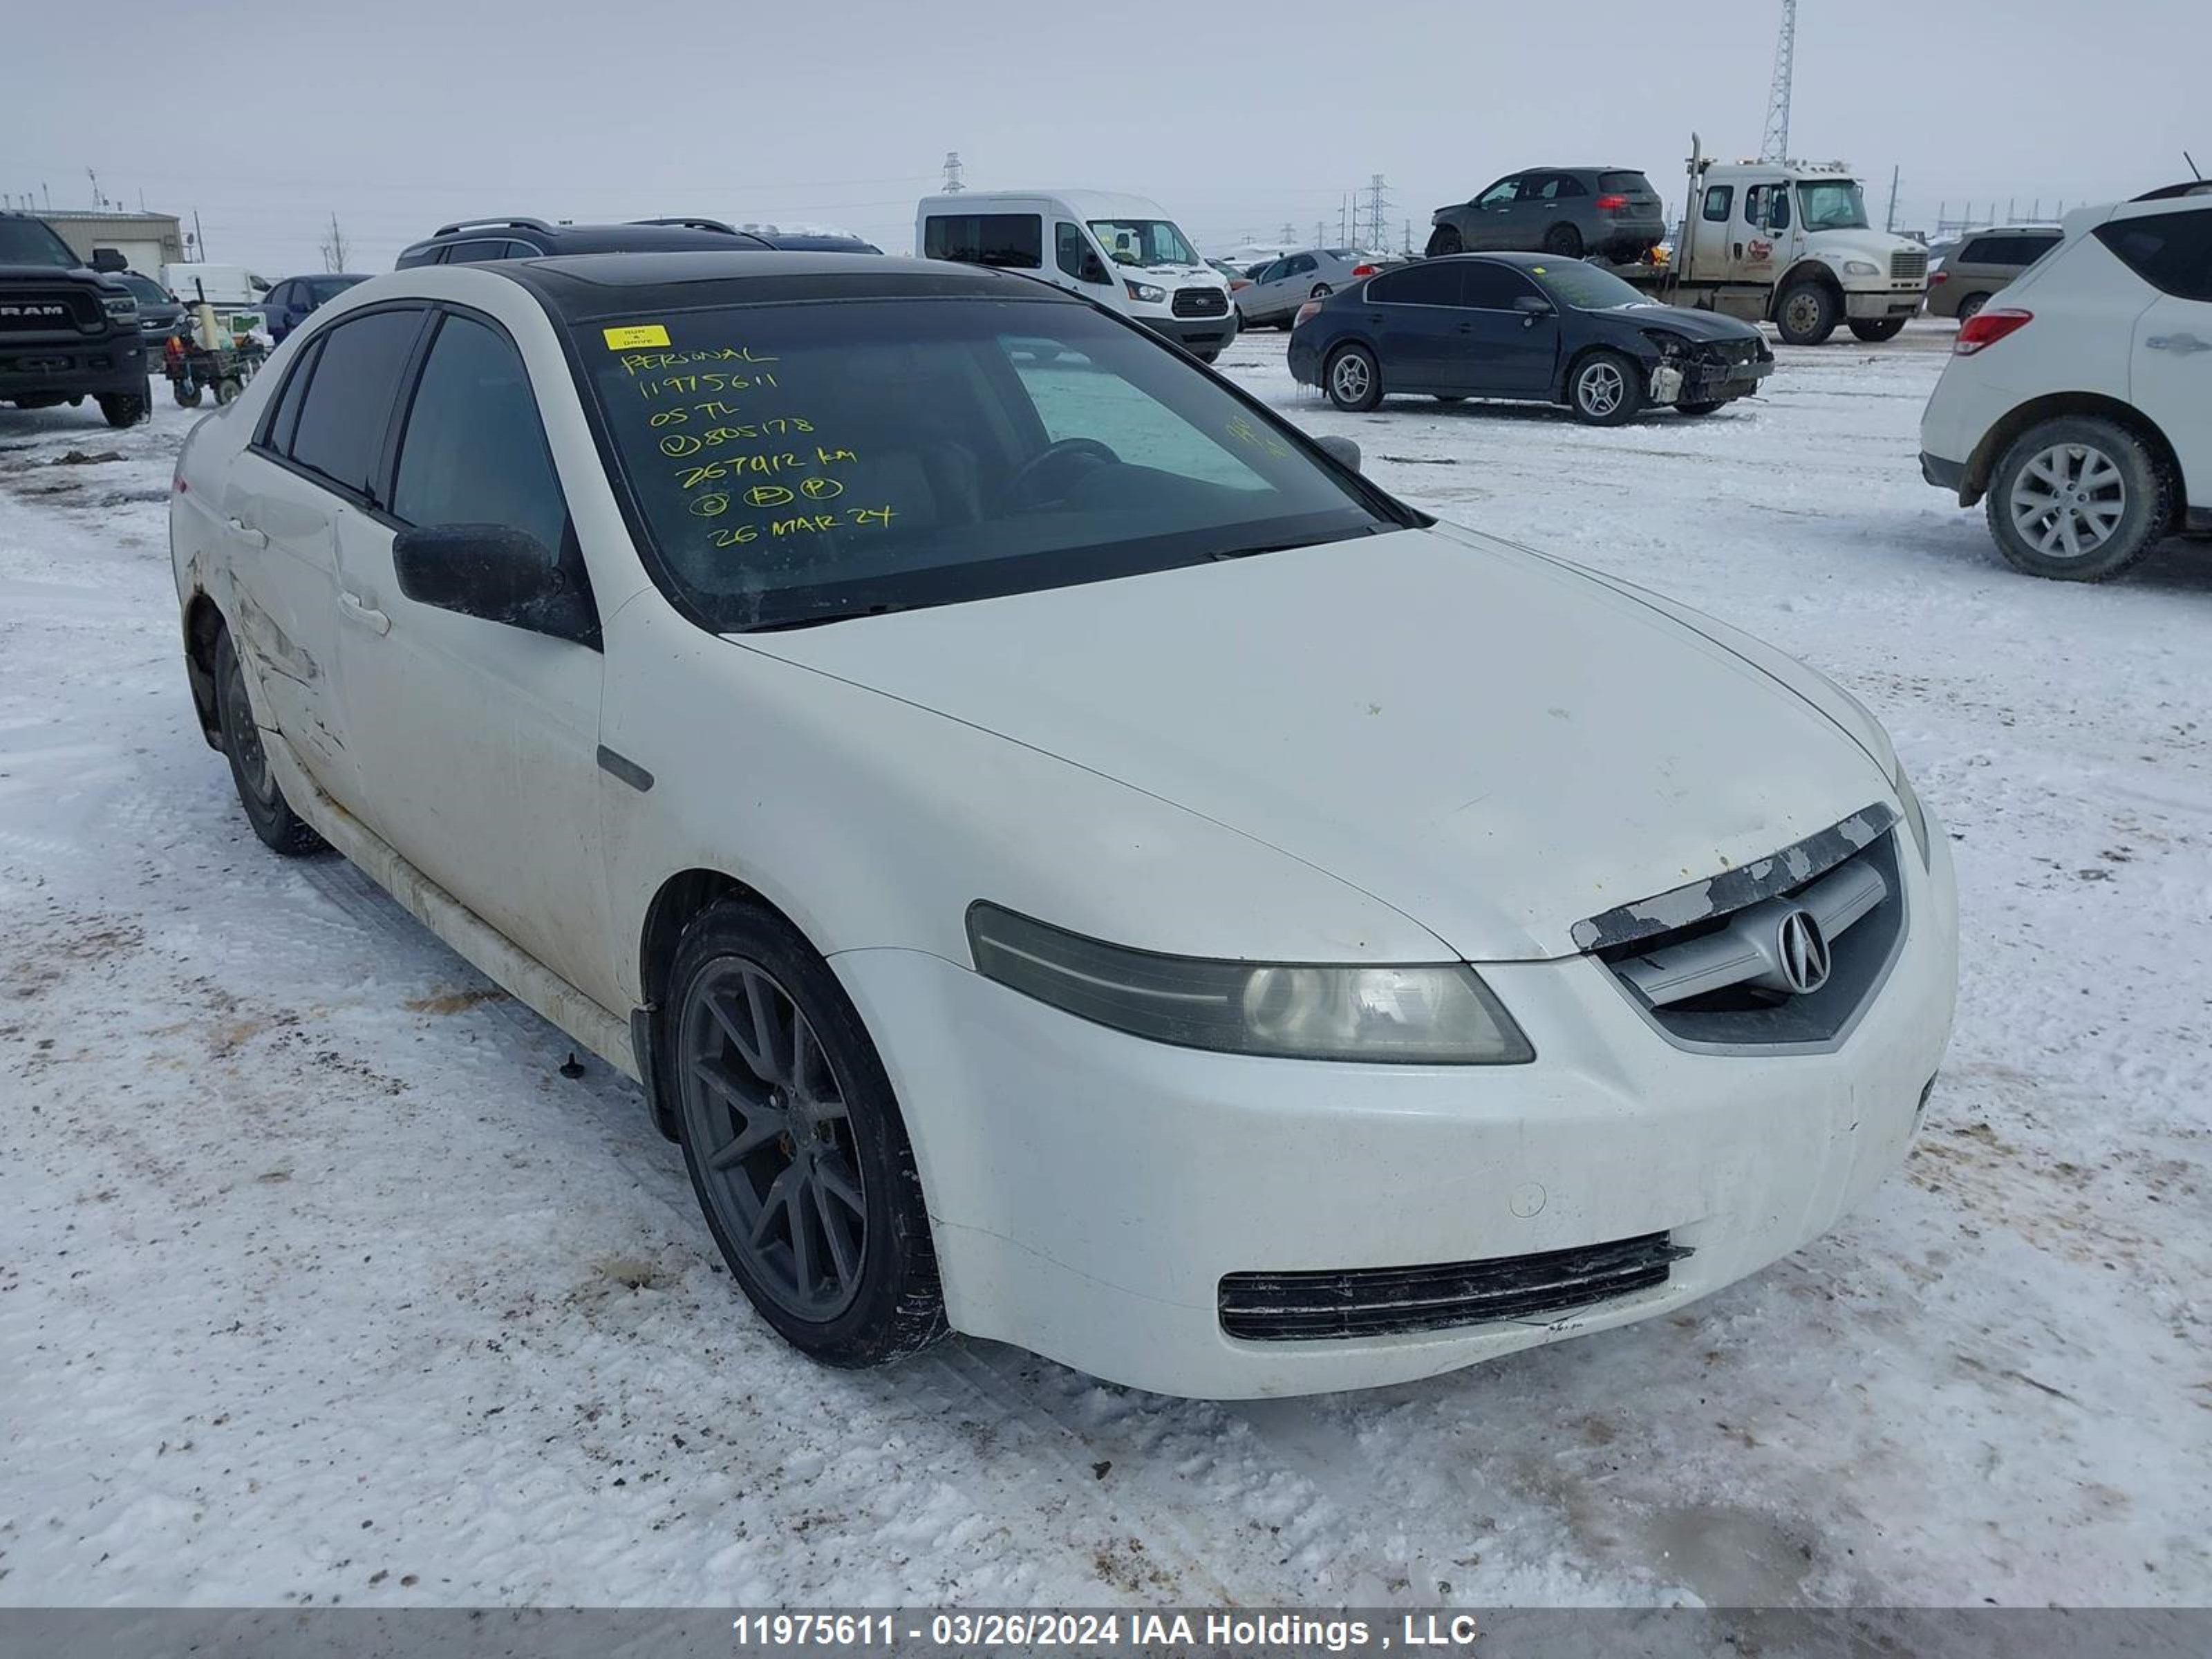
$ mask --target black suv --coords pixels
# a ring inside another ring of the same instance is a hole
[[[110,425],[125,428],[147,417],[149,409],[147,359],[136,295],[118,276],[127,263],[116,249],[95,249],[89,269],[42,220],[20,213],[0,213],[0,399],[28,410],[94,398]]]
[[[462,221],[441,227],[430,238],[404,249],[394,264],[397,270],[432,264],[471,263],[567,254],[631,252],[718,251],[769,248],[770,242],[719,221],[699,218],[663,218],[603,225],[550,224],[533,217]]]

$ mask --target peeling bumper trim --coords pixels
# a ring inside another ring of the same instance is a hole
[[[1878,801],[1826,830],[1752,863],[1618,908],[1576,923],[1571,931],[1574,943],[1585,952],[1630,944],[1714,916],[1735,911],[1813,879],[1871,844],[1899,822],[1898,810]]]

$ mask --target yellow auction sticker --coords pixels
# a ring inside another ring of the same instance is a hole
[[[657,324],[647,325],[605,327],[602,333],[609,349],[619,350],[670,346],[671,341],[665,326]]]

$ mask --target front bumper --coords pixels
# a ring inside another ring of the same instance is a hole
[[[1148,317],[1138,319],[1143,325],[1194,354],[1214,354],[1225,348],[1238,335],[1238,313],[1233,303],[1225,315],[1205,318]]]
[[[1697,359],[1665,362],[1652,370],[1646,386],[1649,401],[1663,405],[1679,403],[1696,404],[1729,400],[1756,393],[1764,380],[1774,371],[1775,360],[1770,356],[1740,363],[1716,362]]]
[[[1409,1380],[1672,1310],[1747,1275],[1820,1234],[1903,1160],[1948,1036],[1956,982],[1956,912],[1941,830],[1932,873],[1905,853],[1908,931],[1894,966],[1850,1036],[1829,1053],[1718,1056],[1674,1048],[1643,1021],[1607,969],[1590,957],[1484,967],[1485,976],[1529,1036],[1539,1058],[1526,1066],[1453,1068],[1322,1064],[1215,1054],[1147,1042],[1072,1018],[935,956],[896,950],[841,952],[832,962],[877,1042],[903,1106],[928,1201],[949,1316],[956,1329],[1026,1347],[1101,1377],[1169,1394],[1226,1398],[1317,1392]],[[1222,1329],[1223,1277],[1452,1263],[1577,1249],[1661,1231],[1691,1251],[1662,1283],[1564,1314],[1452,1329],[1309,1340],[1245,1341]]]
[[[1910,318],[1920,313],[1927,291],[1921,286],[1895,288],[1887,291],[1850,291],[1844,295],[1846,318],[1860,320],[1878,320],[1900,317]]]
[[[53,337],[9,335],[0,338],[0,402],[21,398],[63,398],[147,394],[147,346],[135,327],[130,331],[93,339],[76,331]]]

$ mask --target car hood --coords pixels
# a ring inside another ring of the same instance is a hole
[[[1576,921],[1765,856],[1888,796],[1883,769],[1816,697],[1647,600],[1567,565],[1461,530],[1407,532],[1133,578],[744,637],[744,645],[988,731],[1200,814],[1342,879],[1418,922],[1458,957],[1480,963],[1572,955]]]
[[[1127,277],[1148,276],[1171,281],[1180,284],[1227,289],[1229,279],[1210,266],[1167,263],[1144,264],[1125,264],[1117,263],[1111,269]]]
[[[1900,251],[1920,251],[1921,245],[1903,238],[1865,229],[1838,229],[1806,232],[1807,250],[1832,263],[1858,258],[1877,264],[1885,275],[1888,271],[1892,253]]]
[[[1711,312],[1662,304],[1646,304],[1615,307],[1583,313],[1601,319],[1626,322],[1637,327],[1662,329],[1698,342],[1756,340],[1761,337],[1759,331],[1752,324]]]

